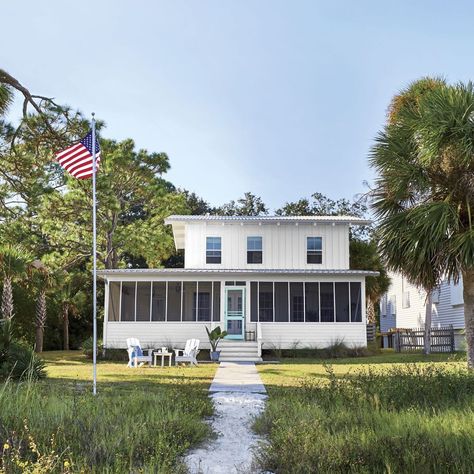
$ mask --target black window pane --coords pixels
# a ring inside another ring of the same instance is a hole
[[[214,282],[213,285],[213,321],[220,321],[221,317],[220,308],[221,292],[220,294],[221,288],[221,283],[219,282]]]
[[[307,257],[307,263],[317,264],[321,264],[322,262],[322,253],[310,252],[308,252]]]
[[[290,322],[304,322],[304,306],[303,287],[303,283],[290,283]]]
[[[250,291],[251,313],[251,321],[253,322],[257,322],[258,320],[258,307],[257,303],[258,293],[258,286],[257,282],[251,282],[250,287]]]
[[[361,292],[361,282],[350,282],[351,300],[351,322],[362,322],[362,315]]]
[[[196,321],[196,296],[197,286],[196,282],[183,282],[183,312],[182,310],[183,317],[182,321]]]
[[[306,322],[319,322],[319,283],[305,283],[305,295],[306,317]]]
[[[237,286],[246,286],[246,282],[244,281],[236,281],[235,284]]]
[[[259,287],[259,321],[264,322],[269,322],[273,321],[273,283],[269,282],[260,282]]]
[[[263,255],[262,251],[248,251],[247,254],[247,263],[252,264],[261,264],[263,260]]]
[[[137,296],[136,321],[150,321],[150,311],[151,289],[151,282],[137,282]]]
[[[167,321],[181,321],[181,282],[168,282],[168,293],[167,316]]]
[[[197,321],[211,321],[211,306],[212,286],[212,282],[198,282],[198,296]]]
[[[152,321],[165,321],[166,307],[166,282],[153,282],[152,307]]]
[[[122,289],[121,312],[121,321],[135,321],[135,294],[136,282],[122,282]]]
[[[120,282],[109,282],[109,296],[108,317],[108,321],[119,321],[120,319],[119,311],[120,303]]]
[[[336,302],[336,322],[349,322],[349,283],[335,282]]]
[[[288,322],[289,318],[288,313],[288,282],[275,282],[275,321],[280,322]]]
[[[334,322],[334,302],[333,283],[320,283],[320,288],[321,310],[321,322]]]

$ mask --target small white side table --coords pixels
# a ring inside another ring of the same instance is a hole
[[[172,352],[165,352],[155,351],[157,352],[153,352],[154,360],[154,365],[156,368],[157,364],[157,358],[160,357],[161,357],[161,367],[164,367],[164,363],[165,357],[168,357],[169,364],[169,367],[171,367],[172,357]]]

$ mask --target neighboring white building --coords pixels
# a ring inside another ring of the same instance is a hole
[[[386,332],[394,328],[424,328],[426,292],[407,282],[406,278],[397,273],[390,273],[391,285],[386,295],[381,299],[380,316],[380,332]],[[438,289],[433,292],[432,319],[432,327],[441,327],[454,326],[456,347],[459,348],[464,337],[464,308],[462,280],[457,284],[444,280]]]
[[[106,348],[123,348],[127,337],[138,337],[144,346],[181,346],[188,338],[200,338],[202,347],[208,347],[205,327],[220,326],[229,333],[222,347],[224,356],[237,357],[245,353],[250,357],[260,357],[262,348],[324,347],[341,338],[348,345],[366,345],[365,276],[378,273],[349,269],[349,225],[368,225],[368,220],[352,217],[268,217],[172,216],[164,221],[172,226],[176,249],[185,249],[185,266],[181,269],[124,269],[104,270],[99,272],[105,282],[105,314],[103,340]],[[256,342],[244,342],[254,337]]]

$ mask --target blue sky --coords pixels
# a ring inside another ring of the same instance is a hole
[[[2,39],[0,65],[34,91],[95,114],[108,123],[104,135],[116,139],[132,137],[140,148],[168,153],[172,167],[167,178],[177,185],[192,190],[214,204],[224,203],[251,191],[260,196],[272,209],[317,191],[335,198],[351,197],[364,191],[363,181],[374,179],[366,160],[373,138],[384,122],[387,105],[394,93],[411,81],[426,75],[441,75],[453,81],[474,79],[473,65],[474,35],[472,25],[474,6],[472,2],[419,1],[203,0],[134,1],[108,0],[75,2],[54,0],[44,2],[19,0],[2,4]]]

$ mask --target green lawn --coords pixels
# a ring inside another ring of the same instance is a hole
[[[98,397],[91,396],[92,363],[77,351],[44,353],[43,357],[47,363],[47,378],[37,383],[5,383],[0,388],[0,472],[16,473],[31,472],[109,472],[113,473],[140,472],[172,473],[185,471],[179,458],[192,446],[201,442],[211,434],[205,418],[213,413],[207,390],[218,366],[204,363],[198,367],[177,367],[128,369],[125,362],[111,362],[103,361],[98,364]]]
[[[259,365],[258,369],[269,393],[266,411],[255,423],[256,430],[267,437],[268,443],[258,451],[258,460],[262,469],[278,473],[417,473],[448,472],[471,473],[474,465],[474,375],[467,373],[465,355],[433,355],[427,358],[421,355],[385,353],[377,356],[334,360],[284,359],[281,364]]]

